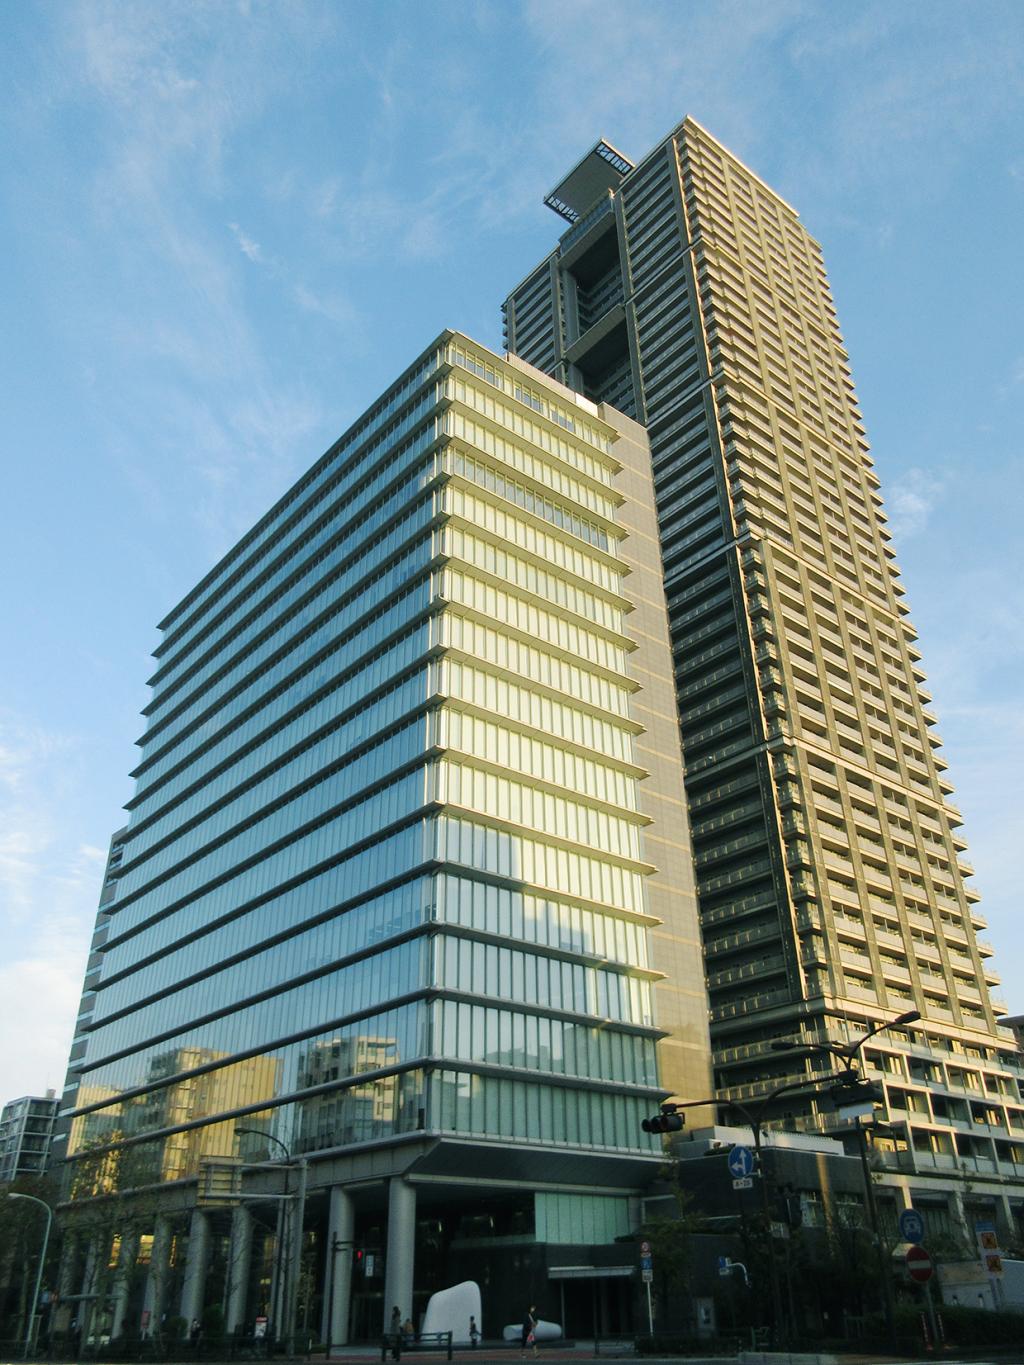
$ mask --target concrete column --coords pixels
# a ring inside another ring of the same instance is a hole
[[[252,1216],[243,1203],[233,1210],[230,1245],[229,1249],[226,1330],[230,1333],[237,1331],[243,1325],[249,1283],[253,1226]]]
[[[997,1231],[1000,1240],[1000,1244],[1003,1248],[1016,1241],[1016,1234],[1015,1223],[1009,1198],[1005,1193],[996,1196],[995,1207],[995,1219]]]
[[[968,1226],[965,1210],[963,1194],[959,1189],[954,1187],[949,1189],[948,1198],[948,1207],[954,1222],[965,1237],[973,1244],[974,1240],[974,1233],[973,1226]]]
[[[86,1342],[90,1333],[97,1302],[93,1296],[97,1290],[99,1279],[99,1266],[104,1244],[99,1237],[92,1237],[87,1244],[81,1285],[82,1298],[79,1305],[77,1319],[82,1345]]]
[[[354,1208],[351,1196],[343,1186],[333,1186],[330,1191],[326,1260],[324,1280],[324,1305],[321,1332],[329,1356],[332,1344],[345,1345],[349,1339],[351,1284],[352,1277],[354,1222]]]
[[[205,1276],[209,1242],[209,1221],[205,1212],[197,1207],[191,1215],[187,1255],[179,1312],[186,1321],[188,1332],[193,1321],[201,1318],[205,1294]]]
[[[894,1191],[896,1199],[896,1207],[897,1215],[907,1209],[913,1207],[913,1196],[908,1184],[904,1180],[900,1180],[888,1186]]]
[[[61,1251],[57,1281],[58,1305],[53,1311],[51,1332],[66,1332],[69,1328],[72,1317],[77,1317],[78,1313],[77,1306],[73,1313],[68,1301],[76,1291],[75,1273],[80,1252],[80,1241],[77,1235],[69,1234],[64,1241]]]
[[[393,1308],[398,1307],[403,1321],[412,1314],[414,1275],[415,1232],[416,1224],[416,1189],[399,1177],[392,1177],[389,1182],[389,1196],[386,1268],[382,1330],[387,1332]]]
[[[151,1337],[157,1335],[162,1330],[162,1319],[169,1269],[172,1229],[169,1219],[161,1214],[155,1218],[150,1262],[143,1295],[143,1313],[149,1312],[147,1332]]]
[[[110,1334],[112,1340],[123,1335],[138,1247],[138,1237],[133,1231],[121,1235],[118,1251],[118,1257],[111,1294],[112,1316]]]

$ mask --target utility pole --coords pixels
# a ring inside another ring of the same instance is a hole
[[[794,1039],[775,1039],[769,1045],[773,1051],[803,1050],[832,1057],[842,1062],[848,1070],[851,1090],[865,1086],[858,1073],[862,1046],[872,1037],[891,1028],[913,1024],[920,1019],[920,1012],[915,1009],[903,1013],[892,1020],[879,1022],[866,1031],[858,1038],[844,1045],[828,1043],[815,1043]],[[875,1246],[887,1332],[890,1341],[895,1342],[895,1323],[891,1265],[887,1264],[883,1246],[873,1183],[868,1162],[865,1132],[858,1113],[854,1115],[868,1218]],[[863,1097],[865,1103],[870,1102],[871,1096],[866,1093]]]
[[[304,1220],[308,1173],[308,1161],[304,1157],[299,1160],[298,1188],[293,1213],[291,1261],[285,1325],[287,1348],[290,1355],[294,1355],[294,1339],[296,1330],[298,1299],[300,1286],[304,1230]]]
[[[785,1334],[784,1310],[773,1236],[768,1172],[762,1149],[762,1129],[764,1114],[775,1099],[783,1094],[827,1084],[850,1083],[852,1073],[847,1069],[841,1075],[790,1082],[776,1088],[752,1108],[735,1101],[711,1098],[682,1102],[667,1102],[662,1105],[660,1114],[642,1121],[641,1128],[648,1133],[667,1133],[681,1130],[685,1123],[684,1115],[679,1111],[694,1107],[714,1106],[718,1108],[732,1108],[741,1114],[751,1129],[757,1166],[761,1181],[761,1199],[765,1228],[772,1307],[773,1333],[777,1347]]]

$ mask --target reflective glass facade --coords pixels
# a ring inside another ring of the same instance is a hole
[[[100,1187],[125,1181],[110,1154],[128,1140],[132,1183],[194,1176],[203,1156],[237,1152],[236,1126],[265,1130],[297,1153],[322,1153],[421,1133],[639,1155],[656,1150],[639,1125],[659,1096],[651,913],[637,713],[628,557],[624,553],[617,429],[588,401],[447,332],[165,620],[128,825],[114,838],[65,1099],[71,1157],[102,1151]],[[78,1163],[80,1190],[97,1188],[96,1162]]]

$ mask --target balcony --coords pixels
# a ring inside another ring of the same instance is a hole
[[[764,1009],[790,1002],[791,997],[788,988],[747,996],[742,1000],[715,1006],[710,1010],[710,1017],[713,1022],[748,1014],[756,1010]]]
[[[576,243],[601,221],[614,214],[614,198],[612,192],[608,191],[605,198],[601,200],[571,227],[561,238],[559,244],[559,253],[563,258],[572,246]]]

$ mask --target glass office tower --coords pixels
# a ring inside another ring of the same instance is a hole
[[[630,1309],[614,1239],[632,1227],[631,1198],[658,1165],[658,1146],[639,1127],[666,1087],[704,1097],[711,1087],[706,1009],[646,436],[635,423],[453,333],[445,333],[164,620],[128,824],[113,839],[64,1104],[77,1256],[65,1276],[94,1305],[112,1237],[127,1268],[96,1330],[120,1331],[176,1312],[189,1322],[213,1302],[225,1303],[229,1330],[283,1313],[282,1231],[261,1219],[259,1201],[202,1199],[210,1166],[286,1158],[292,1189],[306,1188],[304,1314],[336,1342],[380,1332],[394,1303],[408,1316],[458,1277],[483,1280],[486,1331],[521,1317],[524,1287],[551,1317],[601,1306],[608,1327],[624,1325]],[[582,1246],[595,1267],[585,1289],[552,1284]],[[243,1190],[271,1194],[274,1174],[264,1164],[243,1176]],[[99,1226],[87,1212],[101,1205],[124,1213]]]
[[[891,1136],[879,1139],[876,1155],[899,1199],[976,1200],[1018,1241],[1024,1135],[1020,1053],[1004,1028],[981,919],[928,694],[819,246],[791,207],[695,122],[688,118],[637,165],[603,141],[548,195],[547,204],[570,222],[556,248],[510,295],[504,307],[508,348],[595,401],[610,401],[645,425],[650,436],[706,961],[717,1082],[723,1097],[745,1101],[824,1067],[812,1045],[853,1041],[869,1026],[918,1009],[920,1023],[873,1039],[865,1059],[884,1087]],[[806,1047],[788,1055],[770,1047],[779,1038],[799,1039]],[[806,1117],[814,1129],[836,1122],[822,1111]]]

